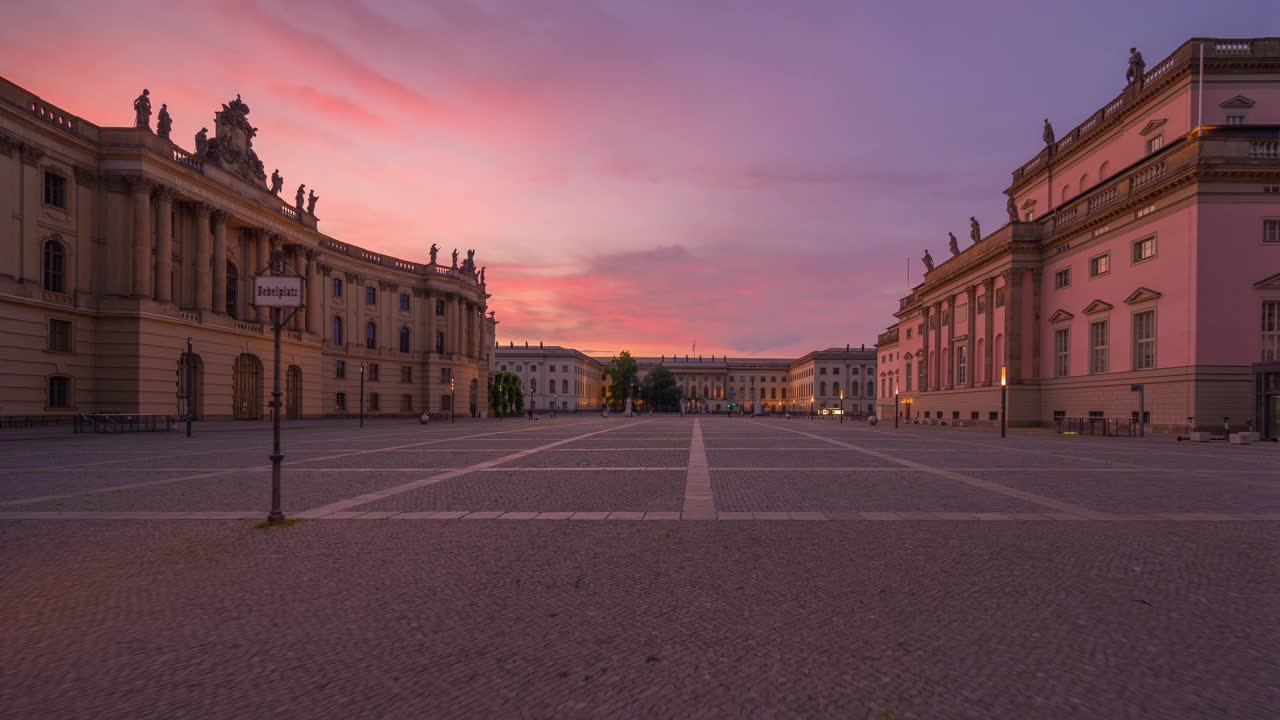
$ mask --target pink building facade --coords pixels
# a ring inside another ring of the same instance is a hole
[[[1128,84],[1120,95],[1063,136],[1047,139],[1044,149],[1015,172],[1007,193],[1009,222],[927,271],[923,282],[900,300],[895,322],[878,340],[881,415],[927,423],[998,422],[1002,367],[1008,380],[1009,424],[1053,426],[1061,417],[1137,418],[1138,396],[1130,386],[1143,385],[1148,426],[1155,430],[1213,429],[1254,427],[1269,436],[1280,432],[1280,38],[1191,40]]]

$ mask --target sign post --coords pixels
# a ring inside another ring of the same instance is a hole
[[[303,304],[303,277],[294,273],[284,263],[282,250],[272,249],[269,268],[271,275],[260,274],[253,276],[253,305],[270,308],[274,339],[273,384],[271,408],[273,431],[273,451],[270,457],[272,464],[272,507],[267,519],[269,524],[279,524],[285,520],[281,507],[281,462],[283,458],[280,445],[281,399],[280,379],[281,357],[281,335],[283,326]],[[287,318],[282,316],[285,307],[292,308]]]

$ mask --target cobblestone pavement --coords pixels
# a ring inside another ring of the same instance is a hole
[[[1098,439],[940,428],[888,428],[828,421],[572,416],[555,419],[416,424],[375,420],[364,429],[329,422],[290,428],[285,436],[284,507],[301,524],[256,530],[269,505],[268,429],[165,435],[0,439],[0,718],[429,717],[1275,718],[1280,705],[1277,588],[1280,584],[1280,446],[1179,445],[1170,438]]]

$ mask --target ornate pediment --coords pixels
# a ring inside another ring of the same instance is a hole
[[[1065,310],[1060,309],[1048,318],[1050,323],[1056,323],[1070,320],[1074,317],[1073,314]]]
[[[266,176],[263,165],[253,149],[253,139],[258,132],[247,119],[250,109],[237,95],[235,99],[222,105],[222,110],[215,112],[215,138],[204,140],[204,130],[196,136],[197,156],[216,163],[226,170],[261,188],[265,188]]]
[[[1242,95],[1237,95],[1219,104],[1221,108],[1250,108],[1256,105],[1254,101]]]
[[[1023,210],[1026,210],[1034,208],[1037,202],[1033,199],[1028,199],[1021,206]]]
[[[1158,119],[1153,119],[1144,126],[1140,132],[1141,135],[1146,135],[1158,129],[1167,123],[1167,119],[1160,118]]]
[[[1252,285],[1256,288],[1280,288],[1280,273],[1277,273],[1261,280]]]
[[[1160,298],[1162,294],[1156,291],[1143,287],[1139,287],[1125,299],[1125,303],[1131,305]]]
[[[1082,312],[1086,314],[1093,314],[1108,311],[1112,309],[1114,306],[1100,299],[1095,299],[1084,308]]]

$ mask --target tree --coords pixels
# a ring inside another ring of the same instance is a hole
[[[640,389],[640,397],[655,409],[660,410],[671,410],[678,409],[682,393],[674,375],[668,368],[660,365],[652,370],[645,376]]]
[[[506,372],[497,372],[490,377],[489,396],[490,409],[499,417],[523,414],[523,396],[519,377],[512,373]]]
[[[611,408],[616,411],[624,409],[627,397],[637,398],[639,389],[638,376],[638,362],[625,350],[612,359],[611,365],[606,371],[611,381],[608,394],[608,402]]]

